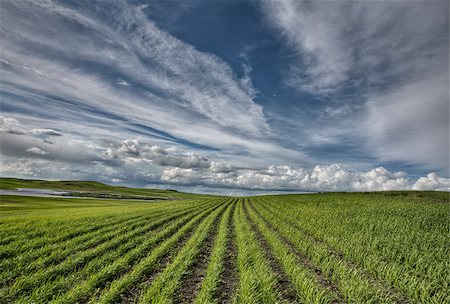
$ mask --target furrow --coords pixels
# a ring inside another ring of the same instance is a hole
[[[73,253],[77,253],[98,245],[109,240],[116,235],[118,230],[124,228],[132,229],[141,225],[154,218],[167,214],[165,213],[151,214],[147,217],[143,215],[135,219],[125,221],[117,226],[104,228],[98,231],[86,234],[61,244],[50,244],[34,251],[30,251],[27,255],[22,256],[18,256],[2,265],[4,271],[0,276],[0,286],[7,284],[21,275],[25,275],[29,276],[32,272],[43,269],[48,266],[53,266],[64,260]]]
[[[198,292],[205,277],[208,267],[216,261],[211,261],[213,248],[216,244],[217,239],[220,235],[219,226],[226,227],[227,215],[234,202],[230,202],[223,215],[220,221],[214,221],[209,233],[206,239],[200,249],[200,251],[195,258],[193,263],[189,268],[186,274],[181,278],[182,282],[177,291],[174,299],[174,303],[192,303]],[[225,243],[223,243],[223,248],[225,248]],[[220,269],[217,270],[220,274]]]
[[[448,263],[443,262],[447,256],[445,246],[426,248],[420,250],[410,247],[411,255],[403,250],[409,246],[402,246],[395,245],[398,241],[403,242],[411,234],[421,238],[424,237],[414,229],[410,230],[404,230],[405,226],[397,221],[408,221],[406,217],[400,216],[391,221],[395,230],[402,229],[402,233],[393,233],[391,225],[389,235],[384,230],[384,226],[378,226],[381,222],[379,218],[377,228],[373,222],[362,223],[361,231],[353,231],[354,235],[348,235],[348,242],[342,242],[341,238],[332,233],[322,235],[322,239],[317,237],[318,229],[297,223],[291,219],[292,224],[294,224],[320,246],[326,247],[331,254],[346,261],[347,265],[355,270],[375,287],[383,291],[385,296],[401,303],[416,302],[441,302],[450,299],[448,279]],[[434,259],[426,255],[432,252],[441,252]],[[393,253],[385,248],[392,248]],[[416,215],[411,219],[415,221]],[[404,236],[399,239],[399,234]],[[360,244],[361,236],[364,236]],[[338,229],[345,226],[337,227]],[[365,216],[369,216],[366,212]]]
[[[195,298],[194,303],[198,304],[207,303],[216,303],[219,298],[225,303],[225,292],[228,292],[230,296],[230,301],[234,290],[233,286],[229,286],[231,282],[224,281],[235,279],[230,276],[225,276],[232,273],[230,272],[237,267],[226,264],[228,263],[232,263],[232,251],[229,244],[234,243],[232,238],[233,234],[231,230],[231,219],[230,214],[232,214],[236,205],[236,200],[233,200],[231,205],[226,210],[220,222],[216,239],[215,239],[211,255],[209,259],[209,263],[205,263],[206,270],[199,290]],[[227,266],[230,266],[229,273],[227,273]],[[229,261],[226,260],[228,257]]]
[[[267,243],[267,250],[273,252],[274,257],[281,267],[280,272],[285,272],[289,279],[284,280],[292,283],[299,296],[300,302],[311,303],[342,303],[344,302],[336,287],[323,276],[322,272],[318,269],[303,255],[299,254],[297,250],[282,236],[255,210],[251,203],[249,203],[250,208],[249,215],[251,219],[257,227],[262,235],[261,239]],[[296,297],[291,296],[288,300],[289,303],[293,302]]]
[[[71,303],[88,301],[93,295],[95,291],[105,287],[130,269],[135,262],[145,257],[151,250],[168,236],[195,216],[202,210],[195,210],[183,215],[174,217],[171,221],[167,221],[159,220],[161,229],[155,231],[151,231],[152,235],[144,234],[138,239],[131,242],[132,246],[123,252],[118,252],[114,254],[109,263],[98,258],[97,263],[92,263],[85,268],[76,285],[72,286],[69,291],[60,296],[53,299],[53,303]]]
[[[85,234],[107,226],[113,226],[125,220],[143,216],[134,211],[126,211],[125,214],[115,215],[110,215],[79,220],[77,222],[71,221],[70,222],[64,221],[50,222],[40,226],[36,225],[38,222],[33,221],[23,224],[18,230],[17,223],[13,223],[13,227],[9,228],[9,233],[5,227],[1,232],[6,233],[7,237],[0,237],[0,248],[6,248],[12,246],[16,248],[9,253],[1,253],[5,249],[0,249],[0,253],[5,255],[16,254],[36,248],[49,243],[60,243],[71,238]],[[160,212],[169,211],[175,209],[182,209],[189,208],[189,204],[181,204],[168,201],[166,205],[152,206],[144,209],[146,213],[155,212]],[[55,234],[55,231],[59,231],[54,235],[49,236],[48,234]],[[18,243],[13,245],[10,241]]]
[[[52,280],[60,276],[62,276],[82,267],[90,261],[100,255],[121,245],[123,241],[150,230],[155,225],[152,223],[148,223],[148,225],[139,228],[135,227],[136,229],[130,231],[130,227],[123,227],[110,237],[109,241],[103,243],[96,247],[85,250],[48,269],[44,269],[37,272],[33,275],[26,277],[19,278],[10,288],[0,293],[0,297],[4,293],[6,299],[13,298],[19,295],[23,296],[27,294],[32,290],[42,283],[40,282]],[[118,235],[120,237],[114,237]]]
[[[189,238],[193,235],[195,231],[195,227],[192,227],[188,232],[183,235],[172,249],[161,256],[156,267],[149,273],[145,276],[145,280],[140,284],[135,285],[122,295],[122,303],[136,303],[141,293],[141,285],[150,285],[164,270],[174,258],[182,249],[185,245]]]
[[[122,299],[121,303],[124,304],[135,303],[137,302],[141,292],[141,286],[145,284],[151,284],[152,281],[162,273],[167,266],[174,258],[178,253],[185,245],[188,239],[192,236],[194,232],[194,227],[185,234],[179,240],[170,251],[161,256],[157,263],[159,264],[155,268],[145,276],[145,278],[141,284],[136,284],[133,286],[122,295]]]
[[[277,291],[276,287],[277,283],[277,278],[268,264],[262,252],[262,248],[256,243],[255,235],[246,219],[244,213],[241,199],[235,211],[234,220],[234,224],[236,233],[237,251],[237,261],[239,276],[239,281],[236,294],[233,301],[239,303],[282,303],[281,295]]]
[[[265,209],[259,204],[256,210],[282,235],[291,243],[298,252],[310,259],[315,266],[319,269],[326,278],[336,284],[345,301],[354,303],[372,301],[386,302],[390,303],[400,301],[391,295],[389,291],[384,289],[380,285],[374,286],[372,283],[341,259],[331,254],[328,250],[326,246],[321,246],[303,235],[300,231],[294,228],[293,224],[286,217],[272,209]]]
[[[171,263],[165,268],[163,272],[152,281],[150,285],[144,285],[141,295],[139,299],[139,303],[158,303],[162,304],[169,303],[173,301],[175,291],[180,285],[182,276],[193,263],[196,257],[209,234],[211,234],[211,228],[214,222],[224,210],[229,203],[228,202],[217,209],[206,218],[202,222],[197,228],[194,233]]]
[[[36,234],[43,235],[40,237],[32,236],[30,241],[24,241],[28,238],[26,236],[18,235],[14,236],[15,240],[13,242],[6,244],[0,248],[0,257],[4,262],[8,258],[12,258],[26,252],[35,251],[44,247],[48,247],[49,244],[58,244],[64,241],[77,237],[82,237],[91,232],[94,232],[105,227],[113,226],[121,223],[121,222],[135,218],[141,218],[143,215],[132,215],[129,219],[127,218],[118,220],[113,218],[106,222],[101,221],[98,223],[86,228],[84,224],[80,223],[81,228],[70,229],[67,233],[53,237],[46,236],[44,231],[35,232]],[[59,227],[53,227],[53,229],[57,231]],[[37,230],[34,226],[32,229]]]
[[[109,287],[101,293],[98,299],[91,300],[96,303],[114,303],[119,302],[124,294],[135,285],[145,281],[146,275],[152,272],[158,264],[159,259],[166,255],[177,243],[180,239],[194,227],[199,221],[223,203],[219,203],[209,208],[204,211],[192,219],[181,228],[174,234],[152,250],[145,258],[133,266],[133,268],[119,279],[113,282]]]

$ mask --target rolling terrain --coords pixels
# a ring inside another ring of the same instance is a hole
[[[172,191],[115,187],[93,182],[56,182],[1,179],[1,189],[30,188],[46,188],[90,193],[90,199],[79,198],[0,196],[0,303],[450,303],[448,231],[449,193],[440,192],[332,193],[247,197],[230,197],[194,195]],[[99,193],[108,194],[108,198],[99,198]]]

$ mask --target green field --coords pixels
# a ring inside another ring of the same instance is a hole
[[[89,193],[90,199],[70,198],[24,197],[9,195],[0,195],[0,303],[283,303],[450,303],[449,193],[439,192],[328,193],[236,198],[228,197],[193,195],[171,191],[114,187],[92,182],[54,182],[1,179],[1,189],[42,188],[75,190]],[[98,199],[98,193],[121,199]],[[159,198],[145,201],[144,197]]]

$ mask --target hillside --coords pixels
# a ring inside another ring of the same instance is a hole
[[[4,190],[27,189],[39,189],[60,190],[69,191],[69,196],[79,196],[103,198],[136,199],[148,199],[152,198],[159,199],[166,199],[197,198],[208,197],[209,195],[196,194],[180,192],[173,190],[150,189],[142,188],[133,188],[118,186],[113,186],[98,182],[92,181],[59,181],[37,180],[28,179],[6,178],[0,178],[0,189]]]

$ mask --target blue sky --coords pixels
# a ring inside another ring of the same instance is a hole
[[[43,1],[1,1],[0,77],[1,117],[1,175],[34,178],[67,179],[87,179],[123,185],[169,188],[191,191],[230,193],[251,193],[277,191],[363,191],[401,189],[449,189],[449,1],[311,1],[277,0],[253,1],[235,0],[151,1]]]

